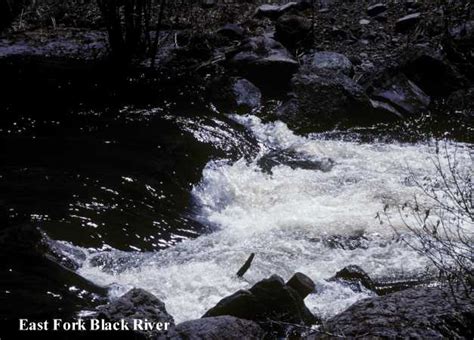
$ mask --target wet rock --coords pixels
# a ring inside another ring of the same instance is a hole
[[[344,74],[350,76],[353,74],[353,66],[351,62],[347,57],[342,54],[334,52],[326,51],[316,52],[305,57],[304,60],[304,66],[312,71],[325,70],[329,70]]]
[[[387,10],[387,6],[385,4],[379,3],[368,7],[367,10],[367,14],[370,16],[375,16],[380,14],[386,11]]]
[[[371,96],[372,102],[381,107],[384,106],[388,111],[396,113],[401,117],[414,116],[419,114],[427,109],[431,101],[430,97],[425,94],[420,88],[403,74],[399,74],[389,79],[374,90]]]
[[[232,295],[225,298],[207,312],[203,317],[211,317],[223,315],[229,315],[258,322],[265,330],[273,331],[280,325],[274,325],[268,320],[305,325],[315,324],[318,320],[308,309],[305,305],[302,297],[291,287],[285,284],[281,277],[274,275],[269,278],[261,281],[256,284],[248,290],[241,290]]]
[[[413,28],[420,22],[421,18],[421,13],[414,13],[405,16],[397,20],[395,24],[395,31],[398,33],[405,33],[409,30]]]
[[[134,331],[140,335],[163,337],[167,334],[172,334],[175,325],[173,318],[167,311],[164,303],[150,293],[142,289],[132,289],[117,300],[107,305],[98,308],[97,316],[93,316],[111,322],[125,320],[129,327],[133,327],[134,319],[141,320],[146,320],[150,322],[162,322],[162,330],[144,331]]]
[[[248,112],[260,108],[262,95],[258,88],[248,80],[241,78],[229,78],[226,76],[215,80],[211,85],[209,91],[209,97],[213,104],[221,111],[238,111],[242,113]]]
[[[337,272],[335,276],[328,280],[333,281],[341,281],[349,285],[356,290],[360,290],[360,286],[362,286],[369,290],[376,291],[376,286],[372,280],[369,276],[363,269],[358,266],[354,265],[350,265]]]
[[[295,169],[316,170],[326,172],[331,170],[335,162],[331,159],[326,158],[320,159],[309,158],[306,156],[292,150],[277,150],[279,151],[270,152],[265,155],[259,159],[258,164],[262,170],[271,174],[272,172],[272,168],[279,165],[285,165]]]
[[[309,294],[315,291],[315,285],[314,283],[309,277],[302,273],[295,273],[286,284],[288,286],[294,289],[303,299],[307,297]]]
[[[244,38],[245,34],[245,32],[241,25],[233,24],[230,23],[225,25],[217,31],[217,33],[223,36],[233,40],[240,40]]]
[[[471,339],[474,335],[472,324],[474,317],[474,299],[466,297],[465,293],[457,290],[452,294],[449,288],[427,287],[418,287],[380,297],[370,298],[358,302],[343,312],[329,320],[325,325],[324,331],[329,333],[351,338],[363,335],[366,338],[414,338],[418,339],[439,338]],[[306,338],[311,339],[332,338],[328,335],[316,335]],[[456,300],[452,297],[456,295]]]
[[[281,42],[285,46],[291,48],[295,47],[308,36],[312,28],[311,21],[305,17],[296,15],[286,15],[279,18],[276,24],[276,32],[275,36],[277,40]]]
[[[220,340],[224,338],[230,340],[238,340],[245,339],[254,340],[262,339],[266,332],[256,323],[252,321],[236,318],[232,316],[218,316],[216,317],[210,317],[194,320],[184,322],[176,326],[176,336],[171,339],[176,340],[180,339],[195,340],[199,340],[203,339],[210,340]]]
[[[249,38],[237,53],[230,57],[229,63],[241,75],[254,83],[261,88],[272,88],[285,87],[298,68],[298,63],[282,44],[270,38],[263,36]]]

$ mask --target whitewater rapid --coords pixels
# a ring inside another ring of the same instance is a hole
[[[165,302],[168,311],[178,322],[200,317],[222,298],[273,274],[277,274],[287,279],[297,271],[307,274],[317,283],[317,293],[306,298],[306,303],[313,312],[324,318],[331,317],[356,301],[371,295],[369,291],[356,292],[338,283],[325,280],[347,265],[358,264],[374,278],[398,275],[415,275],[424,271],[430,263],[411,249],[395,235],[392,227],[382,223],[375,217],[387,205],[397,205],[412,199],[419,189],[410,179],[410,174],[423,177],[436,175],[432,162],[436,150],[430,143],[411,144],[344,141],[314,135],[306,137],[297,136],[282,122],[264,123],[256,116],[232,116],[234,120],[245,127],[258,140],[259,152],[250,159],[242,158],[236,161],[225,159],[211,160],[204,169],[201,181],[194,186],[192,193],[197,213],[194,217],[210,228],[210,232],[195,239],[186,240],[173,247],[157,252],[125,252],[105,247],[101,250],[81,249],[87,259],[78,259],[81,264],[78,273],[99,285],[109,286],[112,300],[133,287],[141,287],[151,292]],[[468,146],[453,143],[449,146],[456,149],[461,163],[472,168],[472,152]],[[243,280],[234,275],[252,251],[257,256]],[[280,154],[291,154],[292,163],[281,159]],[[197,139],[203,140],[202,127],[195,130]],[[394,228],[402,232],[402,223],[394,219]],[[227,131],[222,139],[230,138]],[[187,131],[194,132],[188,125]]]

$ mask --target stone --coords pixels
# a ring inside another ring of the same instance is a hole
[[[322,69],[312,73],[303,69],[293,77],[291,86],[293,99],[278,111],[279,118],[288,123],[295,129],[303,128],[302,133],[317,130],[331,128],[342,122],[347,123],[351,121],[357,121],[362,117],[366,116],[371,109],[369,100],[362,88],[351,79],[344,74],[329,70]]]
[[[358,266],[354,265],[349,265],[341,270],[335,274],[335,276],[328,280],[333,281],[342,281],[349,284],[353,287],[355,286],[356,290],[360,290],[359,284],[369,290],[375,291],[376,287],[374,283],[367,273],[363,269]]]
[[[351,62],[347,57],[342,54],[334,52],[326,51],[316,52],[305,57],[304,60],[304,65],[309,68],[313,71],[324,70],[329,70],[344,74],[350,76],[353,74],[353,66]]]
[[[368,7],[367,10],[367,14],[370,16],[376,16],[386,11],[387,10],[387,6],[385,4],[379,3]]]
[[[307,325],[315,324],[318,320],[308,309],[305,305],[302,297],[291,287],[285,284],[282,278],[274,274],[270,278],[260,281],[248,290],[241,290],[223,299],[215,306],[205,313],[204,318],[225,315],[230,315],[239,318],[255,321],[266,330],[274,330],[274,325],[267,320],[279,322]]]
[[[384,82],[381,86],[377,87],[370,96],[373,100],[384,103],[391,107],[390,111],[395,110],[400,114],[397,115],[404,117],[416,116],[428,109],[431,102],[430,97],[423,92],[420,88],[403,74],[399,74]]]
[[[421,49],[413,52],[403,66],[402,70],[405,75],[418,86],[428,95],[434,97],[446,97],[454,91],[468,86],[469,82],[456,68],[445,55],[442,51],[438,50],[425,49]]]
[[[199,340],[203,339],[210,340],[219,340],[223,339],[232,340],[240,340],[242,339],[255,340],[263,339],[266,332],[256,323],[252,321],[241,319],[231,316],[218,316],[216,317],[209,317],[195,320],[187,321],[177,325],[175,330],[177,334],[172,340],[184,339],[191,340]]]
[[[272,19],[276,19],[282,14],[280,10],[281,10],[281,6],[265,4],[258,7],[255,14],[256,17],[260,18],[264,17]]]
[[[395,32],[400,33],[405,33],[416,26],[420,21],[421,19],[421,13],[414,13],[405,16],[397,20],[395,24]]]
[[[142,289],[135,288],[131,290],[117,300],[112,302],[107,305],[99,307],[97,314],[93,317],[111,322],[124,320],[128,325],[133,326],[134,319],[142,320],[146,320],[150,322],[155,322],[168,323],[167,330],[172,334],[175,325],[173,317],[167,311],[164,303],[150,293]],[[149,331],[134,331],[139,335],[165,337],[168,332],[165,330],[155,330]]]
[[[417,287],[379,297],[370,298],[359,301],[343,312],[327,321],[322,331],[333,335],[326,335],[322,333],[317,333],[305,339],[328,339],[338,335],[348,338],[353,338],[363,335],[364,338],[378,338],[445,339],[472,339],[474,335],[472,324],[474,317],[474,300],[466,296],[464,292],[454,287],[454,293],[447,287]]]
[[[242,26],[235,24],[229,23],[220,28],[217,32],[219,35],[235,40],[240,40],[244,38],[245,34],[245,32]]]
[[[286,284],[288,286],[293,288],[303,299],[305,298],[311,293],[315,291],[315,285],[313,281],[307,276],[305,274],[301,273],[297,272],[299,273],[294,274]]]
[[[275,37],[279,41],[285,46],[291,48],[295,47],[302,41],[306,38],[311,31],[312,27],[311,21],[305,17],[297,15],[286,15],[281,17],[277,20]]]
[[[204,8],[211,8],[217,5],[217,0],[201,0],[201,6]]]
[[[255,13],[256,18],[261,18],[266,17],[274,20],[279,18],[279,17],[291,12],[295,12],[305,10],[311,7],[311,3],[307,0],[301,0],[297,2],[289,2],[285,4],[280,6],[276,5],[265,4],[258,7]]]
[[[216,107],[219,111],[237,111],[240,113],[247,113],[261,107],[262,92],[252,83],[244,78],[234,77],[230,78],[226,77],[222,77],[214,80],[211,84],[208,91],[210,100]]]
[[[370,20],[365,19],[361,19],[359,22],[360,25],[366,25],[370,24]]]
[[[260,36],[251,38],[244,42],[240,50],[229,58],[229,64],[243,77],[249,80],[255,84],[260,88],[272,88],[285,87],[289,82],[293,74],[297,71],[299,64],[282,44],[270,38],[263,36]]]

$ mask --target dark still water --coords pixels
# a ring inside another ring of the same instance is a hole
[[[5,215],[0,235],[0,319],[13,322],[24,314],[39,318],[61,315],[75,316],[122,294],[132,287],[144,288],[158,296],[178,322],[200,316],[222,298],[271,274],[278,274],[286,278],[298,270],[307,274],[318,284],[318,294],[312,294],[306,301],[313,312],[329,318],[359,299],[372,295],[370,291],[355,292],[337,283],[324,280],[346,265],[358,264],[373,277],[416,276],[429,270],[429,263],[395,237],[392,229],[380,224],[374,217],[387,204],[402,204],[418,192],[408,174],[424,177],[437,175],[431,161],[436,154],[434,143],[419,130],[423,122],[299,136],[284,123],[277,121],[266,122],[255,116],[222,115],[203,108],[170,109],[170,104],[156,106],[128,107],[123,105],[86,108],[41,110],[41,114],[33,109],[14,110],[7,107],[1,117],[0,200]],[[447,150],[456,152],[462,171],[473,171],[472,143],[448,141]],[[235,273],[252,251],[256,253],[256,259],[245,279],[235,277]],[[394,220],[394,227],[402,229],[402,222]]]

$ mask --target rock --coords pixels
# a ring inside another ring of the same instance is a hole
[[[414,52],[403,66],[402,71],[427,94],[434,97],[446,97],[452,92],[467,86],[469,82],[461,74],[451,62],[446,57],[442,51],[432,50],[420,50]]]
[[[294,274],[286,284],[288,286],[294,289],[303,299],[305,298],[311,293],[315,291],[315,285],[313,281],[307,276],[305,274],[301,273],[297,272],[299,273]]]
[[[229,315],[248,320],[256,321],[266,330],[274,331],[277,326],[267,322],[270,320],[303,325],[310,325],[316,323],[318,320],[308,309],[305,305],[302,297],[291,287],[285,284],[281,277],[274,275],[269,278],[261,281],[256,284],[248,290],[241,290],[230,296],[223,299],[214,307],[205,313],[204,318],[225,315]]]
[[[253,109],[258,108],[261,104],[261,93],[259,89],[249,81],[245,79],[239,79],[234,82],[232,89],[235,97],[235,102],[238,107],[244,107],[249,109]]]
[[[286,86],[293,75],[299,67],[298,63],[286,49],[278,42],[270,38],[263,36],[249,38],[243,45],[241,49],[234,55],[230,57],[229,63],[243,77],[248,79],[261,88],[279,88]]]
[[[286,4],[280,6],[276,5],[272,5],[266,4],[259,6],[256,11],[255,16],[259,18],[263,18],[264,17],[272,19],[276,19],[283,15],[284,15],[293,11],[297,11],[304,10],[311,7],[311,3],[306,0],[301,0],[297,2],[289,2]]]
[[[211,8],[217,5],[217,0],[201,0],[201,6],[204,8]]]
[[[254,110],[260,107],[262,95],[258,88],[248,80],[241,78],[229,78],[226,76],[213,81],[209,90],[209,97],[213,104],[221,111],[238,111],[242,113]]]
[[[448,338],[455,339],[471,339],[474,335],[472,324],[474,317],[474,299],[466,297],[464,292],[456,289],[453,295],[449,288],[429,287],[417,287],[398,292],[381,297],[370,298],[357,302],[345,311],[327,321],[323,331],[333,334],[351,338],[363,335],[364,338],[382,338],[443,339]],[[308,336],[307,339],[328,339],[332,336],[319,334]],[[452,297],[456,296],[456,300]]]
[[[344,55],[339,53],[326,51],[317,52],[305,57],[304,62],[305,67],[310,68],[310,71],[329,70],[344,74],[350,76],[353,74],[353,66],[350,60]]]
[[[164,337],[168,334],[172,334],[175,325],[173,317],[167,311],[164,303],[150,293],[142,289],[134,289],[131,290],[117,300],[112,302],[107,305],[99,307],[97,314],[94,318],[102,319],[111,322],[123,320],[129,325],[133,326],[133,319],[146,320],[150,322],[159,322],[163,323],[163,329],[150,331],[133,331],[140,335]]]
[[[291,48],[295,47],[302,41],[306,38],[311,31],[312,27],[311,21],[303,16],[293,15],[286,15],[279,18],[276,24],[276,32],[275,36],[277,40],[281,42],[285,46]]]
[[[213,340],[219,340],[223,339],[232,340],[238,340],[245,339],[254,340],[262,339],[266,332],[256,323],[252,321],[236,318],[232,316],[218,316],[216,317],[210,317],[194,320],[184,322],[176,326],[175,330],[177,334],[176,338],[171,338],[173,339],[202,340],[200,339]]]
[[[398,33],[405,33],[409,30],[411,29],[419,23],[421,19],[421,13],[414,13],[405,16],[397,20],[395,24],[395,31]]]
[[[282,16],[281,10],[281,6],[264,4],[258,7],[255,14],[256,17],[260,18],[264,17],[272,19],[277,19],[281,14]]]
[[[405,0],[405,2],[404,4],[406,8],[411,9],[416,9],[420,7],[421,6],[421,2],[417,0]]]
[[[352,287],[356,288],[356,290],[360,290],[360,285],[370,290],[375,291],[376,287],[374,283],[367,273],[363,269],[358,266],[354,265],[350,265],[337,272],[335,276],[328,280],[333,281],[340,281],[344,282],[348,284]]]
[[[375,16],[380,14],[386,11],[387,10],[387,6],[384,4],[379,3],[368,7],[367,10],[367,14],[370,16]]]
[[[304,68],[293,77],[291,86],[293,99],[282,107],[278,112],[279,118],[291,125],[293,128],[298,130],[302,128],[301,132],[307,132],[324,129],[331,128],[341,123],[348,123],[352,121],[359,121],[366,118],[370,112],[371,108],[369,100],[363,89],[352,80],[344,74],[322,69],[314,73],[308,72]]]
[[[240,25],[234,24],[229,23],[220,28],[217,32],[219,35],[235,40],[240,40],[244,38],[245,32],[243,28]]]
[[[400,117],[415,116],[428,109],[428,107],[431,101],[430,97],[424,93],[421,89],[404,75],[403,74],[399,74],[384,82],[384,83],[375,89],[370,97],[376,102],[380,102],[380,106],[384,105],[390,108],[388,111],[393,112],[397,112]]]

